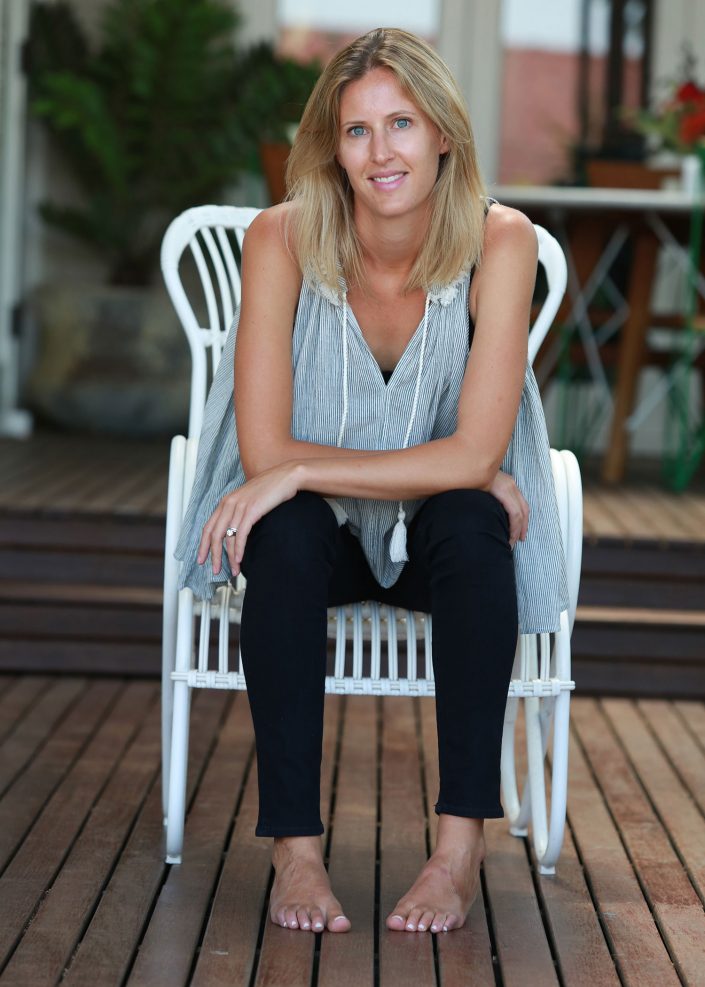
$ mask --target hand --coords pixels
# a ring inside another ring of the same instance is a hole
[[[265,470],[239,488],[224,497],[204,527],[197,555],[198,564],[203,565],[210,551],[214,575],[221,571],[223,544],[225,545],[233,577],[238,575],[250,530],[264,515],[285,501],[294,497],[298,490],[297,480],[299,472],[297,463],[287,462]],[[226,537],[226,532],[230,527],[237,530],[236,536]]]
[[[499,471],[488,491],[501,503],[508,515],[509,519],[510,537],[509,542],[512,549],[517,540],[525,540],[528,532],[529,506],[517,486],[513,478],[509,475]]]

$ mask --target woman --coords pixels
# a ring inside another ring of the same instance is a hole
[[[341,51],[324,71],[304,112],[289,164],[290,201],[260,213],[246,234],[242,262],[242,302],[208,400],[195,487],[176,556],[186,561],[182,579],[201,597],[242,570],[248,580],[240,638],[257,743],[260,801],[257,835],[274,837],[270,918],[283,927],[343,932],[351,926],[331,888],[321,855],[319,791],[327,606],[367,599],[432,612],[440,777],[438,845],[419,877],[386,920],[390,930],[445,931],[462,926],[478,887],[485,818],[503,815],[499,799],[499,758],[504,709],[518,631],[555,631],[566,602],[565,576],[545,428],[535,380],[527,362],[527,330],[537,262],[536,233],[525,215],[484,199],[467,112],[447,67],[429,46],[409,33],[376,29]],[[234,417],[231,405],[234,354]]]

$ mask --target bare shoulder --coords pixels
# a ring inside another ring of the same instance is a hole
[[[499,251],[505,255],[507,251],[535,258],[538,251],[538,244],[535,228],[527,216],[520,211],[511,207],[496,203],[489,209],[485,222],[484,251],[485,257]]]
[[[495,310],[505,304],[508,295],[522,303],[526,298],[530,302],[537,270],[538,242],[535,229],[528,217],[519,210],[499,204],[493,204],[486,217],[482,259],[472,284],[469,299],[469,307],[472,318],[476,320],[483,308],[489,305]],[[512,292],[507,293],[507,284],[512,286]]]
[[[295,280],[300,278],[300,272],[293,247],[294,225],[294,212],[292,203],[282,203],[263,210],[254,218],[246,232],[243,244],[243,266],[245,270],[261,264],[272,265],[278,276],[286,275]]]

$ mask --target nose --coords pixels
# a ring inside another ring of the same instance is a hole
[[[373,133],[370,148],[370,154],[371,158],[375,163],[380,164],[386,163],[394,156],[394,152],[390,145],[387,132],[383,129]]]

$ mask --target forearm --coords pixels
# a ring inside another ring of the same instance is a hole
[[[331,456],[321,457],[309,456],[295,459],[292,465],[296,471],[297,489],[313,491],[329,496],[344,496],[386,500],[398,500],[417,499],[452,489],[488,489],[496,475],[499,464],[478,462],[479,457],[456,435],[401,450],[369,453],[357,451],[355,455],[340,457]]]
[[[263,442],[259,444],[256,455],[243,456],[243,467],[248,480],[273,467],[287,463],[329,459],[342,460],[365,457],[369,459],[383,454],[376,450],[359,450],[314,443],[290,438],[275,446]]]

